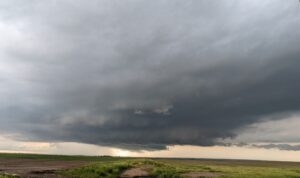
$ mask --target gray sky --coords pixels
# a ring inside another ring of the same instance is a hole
[[[36,0],[5,0],[0,2],[0,135],[7,135],[17,141],[75,142],[117,147],[136,150],[165,149],[167,145],[186,145],[209,146],[227,144],[264,142],[266,147],[276,147],[277,142],[279,148],[290,148],[286,142],[293,143],[300,142],[299,138],[292,126],[300,123],[298,115],[300,108],[300,85],[299,80],[300,68],[300,9],[299,2],[295,0],[242,0],[220,0],[216,1],[206,0],[185,1],[167,0],[156,1],[138,0],[115,1],[53,0],[44,1]],[[267,136],[277,133],[272,123],[280,123],[281,132],[286,134],[272,139]]]

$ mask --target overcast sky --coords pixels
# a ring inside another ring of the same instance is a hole
[[[0,136],[21,143],[64,143],[68,142],[104,146],[135,151],[148,150],[163,150],[172,145],[188,145],[213,147],[218,146],[234,147],[240,145],[271,149],[300,151],[300,112],[300,3],[296,0],[242,0],[193,0],[186,1],[168,0],[153,1],[143,0],[125,0],[120,1],[108,0],[50,0],[46,1],[34,0],[1,0],[0,5]],[[2,144],[0,150],[14,150],[7,144]]]

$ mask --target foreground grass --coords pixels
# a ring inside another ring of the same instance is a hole
[[[38,159],[56,160],[73,161],[78,160],[91,161],[88,165],[58,172],[58,173],[68,177],[85,178],[116,178],[125,170],[134,167],[143,167],[147,168],[150,174],[158,178],[183,178],[183,173],[196,172],[211,172],[219,175],[220,178],[300,178],[300,163],[288,162],[249,161],[225,160],[178,159],[148,159],[126,158],[103,156],[81,156],[45,155],[23,154],[0,154],[0,158],[15,158]],[[15,176],[5,175],[0,175],[0,178],[16,178]]]
[[[176,168],[160,162],[147,159],[136,159],[134,160],[122,160],[106,162],[94,163],[90,164],[90,165],[72,169],[64,171],[61,172],[62,175],[70,177],[83,178],[114,178],[118,177],[121,173],[127,169],[134,167],[146,167],[149,169],[149,173],[153,176],[165,178],[178,178],[182,177],[180,175],[183,170],[180,171],[176,169]]]
[[[0,178],[19,178],[19,176],[12,175],[0,174]]]
[[[123,161],[119,162],[112,162],[98,163],[94,163],[90,165],[79,168],[72,169],[60,172],[61,174],[69,177],[86,178],[95,178],[99,177],[114,178],[118,177],[119,174],[123,171],[131,167],[131,165],[126,161]]]
[[[266,161],[266,165],[262,164],[259,166],[252,165],[252,163],[249,165],[245,164],[245,163],[241,165],[237,164],[230,164],[230,161],[223,164],[209,164],[206,162],[197,161],[177,160],[157,160],[145,159],[141,160],[135,159],[137,160],[121,160],[108,162],[104,162],[94,163],[90,165],[79,168],[68,170],[61,173],[66,176],[82,178],[100,178],[104,177],[113,178],[117,177],[123,171],[129,168],[134,167],[148,167],[151,175],[160,178],[185,178],[181,174],[192,172],[211,172],[217,174],[222,178],[282,178],[300,178],[300,167],[296,166],[292,166],[288,167],[282,166],[283,167],[268,165],[270,163]]]
[[[236,161],[222,160],[214,161],[192,160],[178,160],[167,159],[163,160],[159,160],[162,162],[185,172],[212,172],[217,173],[223,178],[283,178],[300,178],[300,167],[299,163],[277,162],[248,161]]]

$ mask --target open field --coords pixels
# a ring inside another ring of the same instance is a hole
[[[92,157],[88,156],[63,156],[45,155],[23,154],[0,154],[0,178],[22,177],[61,178],[73,177],[80,178],[115,178],[119,177],[128,178],[133,177],[172,178],[195,177],[209,177],[232,178],[275,178],[279,177],[290,178],[300,178],[300,163],[290,162],[247,161],[239,160],[215,160],[193,159],[171,159],[127,158],[100,156],[96,156]]]

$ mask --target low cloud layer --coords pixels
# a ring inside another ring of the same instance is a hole
[[[290,151],[299,151],[300,149],[300,145],[283,144],[265,144],[263,145],[251,145],[254,147],[258,148],[273,149],[285,150]]]
[[[267,118],[274,120],[285,118],[290,113],[298,112],[300,108],[299,58],[300,34],[300,10],[298,1],[262,1],[254,0],[238,1],[232,0],[212,1],[206,0],[185,2],[181,1],[88,1],[33,1],[4,1],[0,3],[0,134],[12,134],[15,139],[35,141],[67,141],[105,145],[134,149],[164,149],[166,145],[195,145],[208,146],[218,144],[217,140],[237,137],[237,130]],[[277,114],[283,117],[269,117]]]

